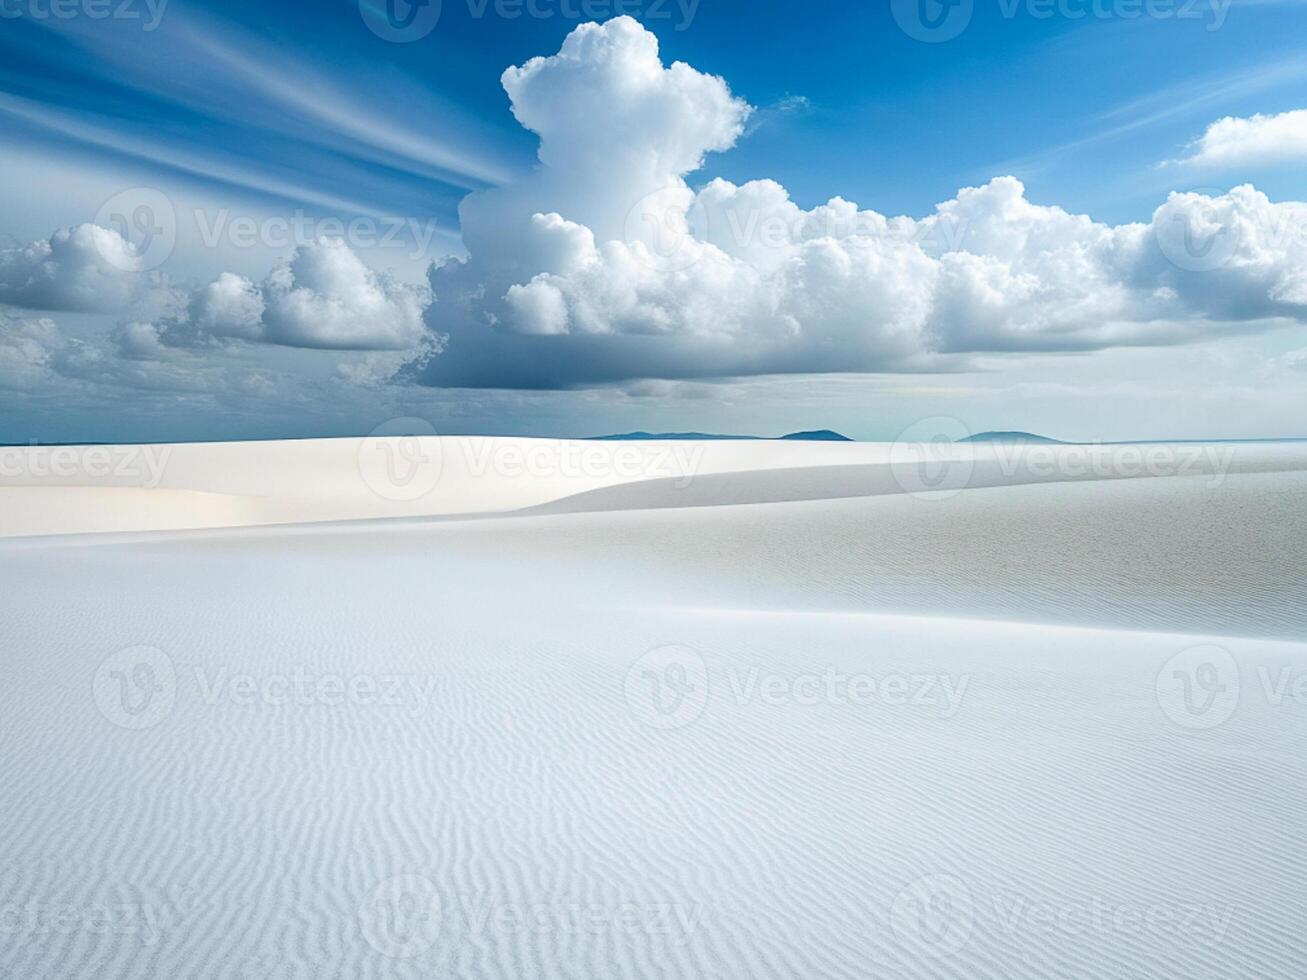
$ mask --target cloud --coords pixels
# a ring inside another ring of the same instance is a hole
[[[135,298],[141,286],[140,261],[132,244],[115,231],[91,223],[56,231],[49,239],[22,246],[0,250],[0,304],[40,310],[65,311],[113,312],[123,308]]]
[[[262,286],[264,340],[289,346],[351,350],[400,350],[418,345],[425,333],[422,315],[430,300],[426,288],[401,283],[386,274],[371,271],[343,242],[322,240],[315,245],[300,247],[289,261],[276,267]]]
[[[772,104],[752,112],[745,129],[744,136],[750,136],[766,126],[788,119],[808,114],[814,108],[811,100],[802,95],[786,95]]]
[[[684,379],[781,373],[911,371],[955,365],[977,352],[1082,351],[1129,345],[1176,344],[1307,317],[1307,205],[1274,203],[1250,186],[1213,196],[1174,194],[1144,223],[1111,226],[1027,199],[1021,182],[1008,176],[962,191],[924,218],[887,217],[838,197],[810,210],[801,209],[776,181],[712,181],[696,192],[685,181],[709,153],[731,148],[752,112],[721,80],[678,62],[664,67],[655,37],[628,17],[574,29],[558,53],[503,73],[515,118],[540,136],[539,166],[517,184],[472,193],[459,208],[468,257],[432,269],[428,327],[447,338],[444,352],[409,373],[424,384],[455,387],[556,388],[602,385],[642,378]]]
[[[1307,372],[1307,348],[1303,348],[1281,355],[1277,360],[1278,365],[1290,371],[1303,372]]]
[[[398,351],[424,347],[430,339],[422,315],[431,298],[427,286],[406,284],[371,269],[342,241],[324,240],[298,248],[289,259],[277,265],[260,284],[234,273],[226,273],[191,294],[184,313],[164,320],[153,332],[160,344],[176,347],[195,346],[236,340],[312,349]],[[143,353],[153,345],[146,330],[138,324],[127,338],[125,350]]]
[[[162,346],[192,346],[230,340],[256,341],[292,347],[343,350],[405,350],[426,346],[428,335],[422,315],[431,298],[427,285],[406,284],[371,269],[343,242],[326,239],[298,248],[290,258],[274,267],[261,284],[229,272],[189,294],[143,272],[134,246],[114,230],[88,223],[56,232],[47,240],[0,250],[0,305],[40,310],[111,313],[130,309],[136,318],[120,327],[115,338],[125,356],[141,360]],[[182,312],[169,310],[180,303]]]
[[[1209,125],[1203,136],[1189,147],[1190,153],[1181,163],[1223,168],[1265,165],[1307,160],[1307,110],[1295,110],[1273,115],[1257,114],[1247,118],[1225,117]]]
[[[16,390],[56,399],[61,405],[77,401],[97,389],[119,400],[115,405],[121,404],[125,388],[178,393],[210,393],[231,387],[226,370],[196,361],[183,364],[173,351],[169,361],[157,361],[151,356],[141,356],[143,348],[150,347],[150,324],[130,323],[115,331],[117,352],[86,340],[65,335],[50,318],[22,319],[0,311],[0,389]]]
[[[16,319],[0,311],[0,388],[26,390],[42,387],[49,378],[55,352],[64,345],[64,341],[54,322],[47,318],[34,319]]]
[[[264,332],[263,317],[266,307],[262,292],[247,278],[225,271],[214,281],[196,291],[191,298],[189,306],[189,321],[197,333],[208,336],[252,340],[262,339]]]

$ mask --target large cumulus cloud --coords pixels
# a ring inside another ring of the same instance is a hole
[[[16,247],[0,249],[0,304],[42,310],[112,312],[123,308],[135,298],[142,284],[139,274],[141,264],[133,246],[116,231],[91,224],[58,230],[48,239]]]
[[[576,28],[557,54],[506,71],[502,80],[517,120],[540,136],[539,165],[518,183],[472,194],[459,209],[468,257],[431,270],[435,300],[425,316],[432,331],[448,336],[446,350],[413,374],[427,384],[478,387],[567,387],[646,377],[677,378],[793,372],[911,370],[975,352],[1092,350],[1111,346],[1179,343],[1307,316],[1307,205],[1273,203],[1250,186],[1219,195],[1173,194],[1146,223],[1112,226],[1027,200],[1022,183],[1008,176],[963,191],[922,219],[887,217],[837,197],[806,212],[775,181],[711,182],[696,192],[686,181],[710,152],[726,150],[741,136],[750,110],[721,80],[680,63],[664,66],[654,36],[625,17]]]

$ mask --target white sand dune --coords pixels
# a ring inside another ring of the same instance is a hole
[[[490,437],[380,437],[376,438],[127,446],[0,447],[0,536],[244,526],[401,517],[510,512],[616,484],[667,479],[682,487],[707,474],[884,461],[889,448],[881,444],[760,443],[743,441],[626,443]]]
[[[375,438],[131,446],[0,447],[0,536],[190,529],[407,517],[481,516],[517,512],[578,512],[772,502],[905,493],[939,496],[955,490],[1031,483],[1206,475],[1218,482],[1229,474],[1307,470],[1307,442],[1276,443],[1010,446],[982,443],[939,447],[907,444],[739,441],[604,442],[494,437]]]
[[[178,451],[157,489],[125,488],[138,507],[93,478],[59,489],[11,486],[33,509],[8,517],[0,558],[7,675],[0,692],[0,932],[0,977],[432,978],[1301,977],[1307,970],[1307,864],[1300,851],[1307,792],[1307,467],[1297,445],[1243,446],[1224,464],[1134,472],[1129,455],[1088,474],[973,450],[967,488],[890,469],[890,446],[708,445],[688,483],[642,456],[644,470],[585,469],[469,465],[460,447],[424,499],[393,501],[370,490],[352,449],[304,444],[252,447]]]

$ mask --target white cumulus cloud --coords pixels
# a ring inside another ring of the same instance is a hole
[[[1307,317],[1307,205],[1272,202],[1250,186],[1214,196],[1174,194],[1144,223],[1111,226],[1027,199],[1022,183],[1008,176],[963,191],[921,219],[884,216],[839,197],[804,211],[775,180],[713,181],[696,191],[685,181],[709,153],[728,149],[739,139],[751,109],[722,80],[680,63],[662,64],[656,38],[628,17],[574,29],[557,53],[503,73],[515,118],[540,136],[538,168],[515,184],[474,193],[459,208],[468,260],[447,262],[429,275],[435,300],[425,316],[432,331],[448,338],[443,352],[412,373],[427,384],[463,387],[567,388],[643,378],[675,379],[771,373],[906,370],[977,352],[1091,350],[1122,345],[1173,344]]]
[[[163,343],[182,346],[229,340],[257,341],[293,347],[339,350],[406,350],[425,346],[428,336],[422,315],[431,298],[426,285],[407,284],[371,269],[344,243],[330,239],[299,247],[289,259],[277,265],[260,284],[234,273],[225,273],[192,293],[185,314],[165,320],[157,332]],[[134,349],[145,350],[149,342],[140,330]]]
[[[0,249],[0,304],[43,310],[113,312],[126,306],[135,296],[140,285],[140,262],[133,245],[116,232],[90,223],[57,231],[48,239],[13,248]]]
[[[1248,118],[1226,117],[1210,124],[1202,137],[1189,147],[1190,153],[1181,162],[1213,167],[1255,166],[1307,160],[1307,110],[1295,110],[1273,115],[1256,114]]]

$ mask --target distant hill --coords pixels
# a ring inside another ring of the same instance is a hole
[[[852,442],[850,438],[832,430],[825,429],[791,433],[780,437],[783,440],[808,441],[823,441]]]
[[[958,441],[965,442],[1017,442],[1051,444],[1066,444],[1059,440],[1023,431],[987,431],[969,436]]]
[[[767,437],[747,435],[734,435],[693,432],[667,433],[651,433],[642,431],[620,434],[591,437],[595,441],[633,441],[646,440],[669,441],[707,440],[796,441],[827,441],[850,442],[855,440],[829,429],[822,429],[790,433],[779,437]]]

